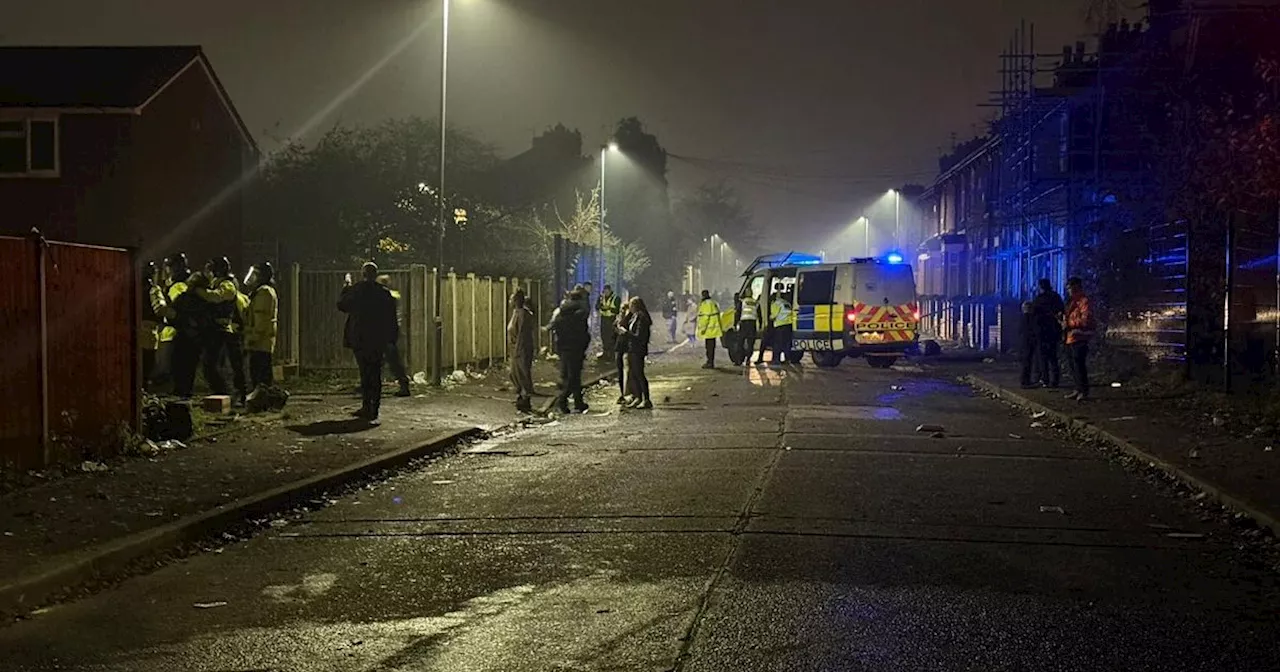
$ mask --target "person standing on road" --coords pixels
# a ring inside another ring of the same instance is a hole
[[[627,354],[630,338],[629,329],[633,316],[630,311],[630,302],[621,304],[620,311],[612,327],[615,344],[614,348],[615,366],[620,395],[617,401],[617,405],[625,405],[631,402],[630,397],[633,391],[631,378],[626,368]]]
[[[337,306],[347,317],[344,332],[344,345],[353,351],[359,368],[362,399],[362,407],[353,415],[378,425],[381,398],[381,374],[384,356],[389,346],[397,340],[396,302],[387,288],[377,282],[378,268],[374,262],[366,262],[362,268],[362,280],[354,285],[349,274]]]
[[[523,291],[518,290],[511,298],[512,310],[511,317],[507,326],[508,340],[511,349],[510,362],[510,378],[516,393],[516,411],[523,413],[532,413],[531,401],[533,392],[532,368],[536,347],[536,318],[527,306],[527,298]]]
[[[707,369],[715,369],[715,357],[717,341],[722,335],[721,312],[719,305],[711,296],[709,291],[704,289],[701,294],[701,301],[698,305],[696,314],[695,337],[700,340],[704,341],[706,349],[706,361],[702,368]]]
[[[650,393],[650,388],[645,369],[651,336],[652,320],[646,306],[640,296],[630,298],[629,307],[630,316],[628,330],[627,353],[627,368],[629,379],[629,386],[633,395],[631,407],[646,410],[653,408]]]
[[[743,347],[744,357],[743,366],[751,366],[758,334],[757,328],[759,317],[759,305],[757,299],[748,291],[745,295],[738,297],[735,314],[735,326],[738,331]]]
[[[583,398],[582,375],[587,350],[590,344],[589,319],[589,306],[585,288],[578,287],[558,309],[551,326],[556,335],[556,346],[560,361],[561,388],[555,403],[556,409],[563,414],[569,414],[568,401],[572,398],[575,412],[584,413],[589,409]]]
[[[248,307],[245,312],[244,329],[245,348],[247,352],[250,386],[256,390],[273,384],[273,355],[278,333],[278,296],[274,286],[274,269],[268,261],[252,267],[246,279],[245,285],[250,290]]]
[[[1083,287],[1083,281],[1078,277],[1073,277],[1068,280],[1067,286],[1069,297],[1065,314],[1066,343],[1076,390],[1066,397],[1084,402],[1088,399],[1090,390],[1088,377],[1087,362],[1090,341],[1094,333],[1095,323],[1088,298]]]
[[[1060,385],[1061,371],[1058,351],[1063,339],[1062,322],[1065,306],[1062,297],[1055,291],[1047,278],[1043,278],[1038,281],[1039,292],[1032,302],[1036,326],[1038,350],[1037,358],[1040,380],[1046,387],[1056,388]]]
[[[1038,340],[1038,327],[1032,301],[1022,303],[1022,311],[1019,355],[1020,359],[1020,384],[1023,389],[1030,389],[1038,386],[1037,381],[1044,376],[1044,370],[1037,367],[1040,350]]]
[[[385,356],[386,364],[398,386],[395,396],[404,398],[411,396],[410,381],[404,361],[398,346],[398,338],[389,345]],[[390,287],[390,276],[386,274],[378,275],[377,282],[388,290],[395,301],[396,310],[397,333],[402,323],[402,296],[400,292]]]
[[[678,325],[678,302],[676,297],[674,291],[668,291],[662,305],[662,314],[667,323],[668,331],[668,343],[673,344],[678,342],[676,336]]]
[[[615,355],[615,344],[617,334],[614,323],[621,311],[621,298],[615,294],[611,285],[605,284],[596,305],[596,309],[598,314],[602,348],[601,360],[612,361]]]

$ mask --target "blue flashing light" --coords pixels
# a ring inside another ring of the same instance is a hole
[[[895,252],[893,253],[889,253],[886,257],[886,261],[891,264],[899,264],[903,263],[904,259],[903,255]]]

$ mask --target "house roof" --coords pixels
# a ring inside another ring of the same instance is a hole
[[[142,114],[146,105],[187,69],[197,65],[204,70],[249,145],[256,150],[256,144],[199,46],[37,46],[33,47],[0,47],[0,108],[50,108]]]

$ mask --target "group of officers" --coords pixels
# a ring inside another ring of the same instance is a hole
[[[274,284],[274,269],[268,261],[251,266],[242,284],[236,279],[230,261],[225,257],[210,259],[201,270],[192,270],[185,254],[180,253],[165,259],[160,266],[149,261],[143,269],[144,290],[142,330],[140,336],[144,379],[150,386],[159,387],[171,381],[173,395],[187,400],[193,395],[197,370],[202,367],[205,380],[213,395],[230,395],[231,391],[223,374],[224,366],[230,367],[235,394],[232,403],[243,405],[252,390],[273,384],[273,354],[278,333],[278,297]],[[247,360],[249,379],[244,373]]]
[[[718,339],[731,335],[727,344],[734,365],[751,366],[754,352],[756,363],[763,364],[766,349],[771,350],[770,365],[789,358],[796,316],[791,295],[782,282],[774,284],[774,290],[769,299],[768,316],[766,320],[759,299],[750,293],[733,295],[734,305],[732,334],[726,329],[724,314],[719,304],[707,290],[703,289],[696,313],[688,318],[696,323],[694,337],[705,342],[706,360],[702,368],[715,368],[715,357]],[[759,340],[759,352],[755,353],[757,340]],[[764,323],[763,330],[757,325]]]

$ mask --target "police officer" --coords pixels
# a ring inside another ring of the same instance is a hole
[[[244,372],[244,359],[242,343],[240,336],[240,319],[236,316],[242,308],[241,294],[234,278],[229,260],[224,256],[210,261],[207,267],[209,279],[207,288],[197,288],[197,295],[208,303],[213,322],[206,325],[203,341],[203,370],[205,378],[214,394],[228,394],[226,382],[220,369],[224,352],[230,362],[236,394],[236,404],[242,404],[247,396],[247,385]]]
[[[138,340],[141,352],[142,366],[142,384],[143,388],[150,381],[155,371],[157,358],[160,316],[152,299],[155,292],[160,289],[157,285],[157,267],[153,261],[148,261],[142,271],[143,288],[145,295],[141,303],[141,325]]]
[[[776,296],[771,300],[770,315],[770,321],[773,327],[771,340],[772,354],[770,360],[770,365],[777,364],[781,358],[790,364],[790,352],[793,334],[793,326],[795,322],[795,311],[783,285],[779,283],[775,286]]]
[[[560,359],[561,389],[555,401],[555,408],[561,413],[566,415],[570,412],[568,402],[572,398],[575,412],[584,413],[589,409],[583,397],[582,376],[584,360],[590,342],[589,323],[590,306],[586,289],[580,286],[575,288],[555,312],[550,329],[555,332],[557,353]]]
[[[617,334],[614,328],[614,324],[621,309],[620,297],[615,294],[611,285],[605,284],[601,294],[596,303],[596,307],[599,317],[599,323],[603,352],[599,359],[610,361],[614,359],[616,350]]]
[[[765,350],[774,348],[775,332],[775,317],[778,311],[778,302],[785,286],[779,281],[773,286],[773,291],[769,297],[767,320],[761,311],[761,316],[765,322],[765,326],[757,355],[757,363],[765,364]],[[776,362],[776,353],[770,358]]]
[[[398,347],[398,341],[394,341],[388,346],[385,358],[387,365],[399,386],[395,396],[400,397],[411,397],[410,382],[404,362]],[[377,280],[378,284],[387,287],[396,304],[396,317],[398,328],[402,323],[402,309],[401,292],[390,287],[390,275],[383,274],[378,276]]]
[[[244,345],[247,352],[250,384],[255,390],[273,384],[273,355],[278,333],[278,297],[274,284],[274,269],[268,261],[251,267],[244,284],[249,290],[248,305],[244,313]]]
[[[758,333],[757,327],[759,318],[759,302],[749,291],[738,297],[737,308],[735,315],[735,325],[743,344],[743,351],[745,355],[743,366],[751,365]]]
[[[200,359],[201,349],[200,338],[207,305],[191,291],[192,285],[202,283],[203,279],[191,273],[185,254],[179,254],[169,258],[166,263],[171,281],[167,294],[166,326],[161,335],[162,341],[167,337],[171,342],[171,366],[174,394],[184,399],[192,397],[196,372]]]
[[[706,350],[706,361],[702,368],[707,369],[715,369],[715,360],[716,342],[723,334],[721,320],[721,310],[717,302],[711,298],[710,291],[703,289],[701,295],[701,300],[697,309],[695,331],[696,338],[704,341]]]

